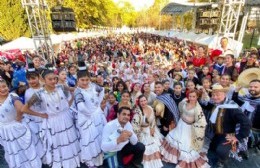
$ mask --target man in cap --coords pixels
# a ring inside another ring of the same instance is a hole
[[[202,103],[202,106],[205,111],[208,122],[207,130],[205,136],[211,140],[210,149],[215,152],[218,159],[217,167],[223,167],[225,162],[229,156],[236,157],[234,158],[239,159],[238,155],[235,152],[236,145],[238,141],[241,141],[249,135],[251,125],[249,120],[241,110],[237,104],[233,101],[226,98],[226,89],[219,84],[214,84],[212,88],[212,102],[208,101],[206,104]],[[240,128],[238,134],[235,134],[237,124],[240,124]],[[205,90],[203,94],[206,94]]]

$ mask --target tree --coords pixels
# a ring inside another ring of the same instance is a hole
[[[113,1],[111,0],[64,0],[62,5],[66,6],[64,7],[69,7],[73,9],[76,15],[77,22],[77,26],[80,28],[89,28],[93,25],[104,25],[102,26],[108,25],[112,22],[109,22],[115,17],[116,9],[116,7]]]
[[[158,29],[159,27],[163,29],[164,28],[169,28],[172,24],[172,20],[173,20],[171,16],[163,15],[160,16],[160,12],[163,7],[169,3],[169,0],[155,0],[153,5],[146,10],[142,10],[139,14],[137,18],[137,25],[140,26],[145,26],[154,27]]]
[[[9,41],[17,38],[23,36],[30,36],[29,25],[28,26],[27,16],[24,9],[21,4],[21,1],[19,0],[3,0],[5,1],[1,1],[0,6],[0,36],[2,36],[5,40]]]
[[[120,3],[116,4],[118,9],[117,15],[117,19],[118,19],[122,22],[120,23],[119,24],[120,27],[124,25],[131,27],[135,26],[136,24],[136,19],[138,12],[137,13],[131,3],[124,1],[120,1],[118,2]]]

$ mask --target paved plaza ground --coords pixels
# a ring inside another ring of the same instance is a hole
[[[249,158],[248,160],[244,160],[241,162],[239,162],[233,159],[229,159],[229,160],[225,166],[227,168],[260,168],[260,153],[256,153],[253,149],[250,149],[249,152]],[[0,168],[8,168],[8,166],[6,162],[5,161],[4,156],[4,152],[2,146],[0,149]],[[210,152],[208,156],[209,158],[210,165],[215,162],[215,159],[213,154],[211,153]],[[170,164],[166,164],[165,162],[164,167],[165,168],[174,168],[175,166],[176,165]],[[82,166],[81,168],[86,168],[86,166]],[[44,166],[44,168],[49,168],[46,166]],[[106,167],[101,167],[104,168]],[[214,166],[212,167],[214,168]]]

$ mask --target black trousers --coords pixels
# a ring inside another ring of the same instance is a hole
[[[231,144],[228,144],[224,145],[222,144],[227,142],[225,138],[225,135],[217,135],[215,136],[214,136],[212,140],[210,145],[210,149],[215,152],[218,158],[218,161],[223,162],[224,162],[229,158],[229,154],[232,147],[231,148]]]
[[[145,148],[144,144],[143,144],[139,142],[135,145],[130,144],[132,143],[128,143],[127,146],[126,144],[122,150],[117,152],[117,156],[119,165],[120,167],[124,167],[123,162],[123,157],[128,155],[133,154],[133,159],[131,163],[132,163],[132,167],[141,168],[142,166],[143,156],[145,149]]]

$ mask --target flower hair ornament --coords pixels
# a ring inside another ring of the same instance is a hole
[[[138,107],[140,105],[138,97],[135,102],[135,105]]]

